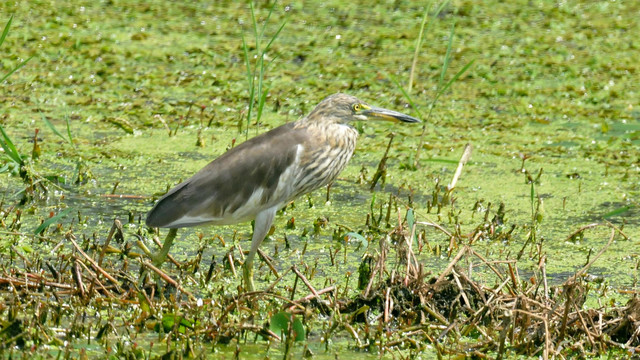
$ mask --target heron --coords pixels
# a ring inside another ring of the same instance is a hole
[[[355,149],[358,132],[352,125],[354,121],[379,120],[410,123],[420,123],[419,119],[394,111],[369,105],[353,96],[341,93],[327,96],[306,116],[296,121],[282,125],[246,141],[228,151],[211,162],[190,178],[176,186],[159,199],[147,215],[146,223],[149,227],[170,229],[162,247],[153,257],[156,265],[161,265],[166,259],[178,228],[205,225],[226,225],[255,220],[250,250],[243,263],[243,278],[245,290],[255,291],[253,279],[253,262],[256,252],[271,228],[277,211],[296,198],[333,182],[341,171],[345,168]]]

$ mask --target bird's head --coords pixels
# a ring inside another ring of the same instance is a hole
[[[319,103],[313,111],[304,120],[314,122],[349,124],[354,121],[375,120],[384,120],[397,122],[420,123],[419,119],[391,110],[371,106],[364,102],[353,96],[341,93],[337,93],[329,96]]]

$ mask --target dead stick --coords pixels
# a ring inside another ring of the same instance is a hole
[[[455,236],[447,230],[441,226],[437,224],[429,222],[425,222],[419,221],[415,223],[417,224],[434,227],[435,228],[441,231],[447,235],[450,239],[451,238]]]
[[[547,319],[539,315],[524,310],[518,309],[514,309],[511,311],[518,312],[519,312],[538,319],[543,322],[545,330],[545,348],[543,354],[543,358],[544,360],[548,360],[550,351],[550,338]]]
[[[114,297],[114,296],[102,283],[97,277],[97,275],[86,266],[77,256],[74,256],[76,262],[82,266],[92,277],[92,285],[94,282],[110,297]],[[91,292],[90,297],[93,296]]]
[[[459,279],[459,276],[455,269],[452,269],[452,273],[454,278],[454,280],[460,291],[460,293],[468,308],[471,308],[471,304],[467,296]]]
[[[582,315],[580,310],[577,305],[572,298],[571,302],[574,308],[576,309],[578,317],[584,330],[585,334],[586,334],[591,346],[595,348],[596,345],[589,330],[585,320],[584,319]]]
[[[262,260],[265,262],[272,272],[276,277],[279,277],[279,275],[273,264],[270,260],[269,258],[262,250],[258,249],[257,251]]]
[[[328,287],[317,291],[317,294],[320,295],[336,290],[336,287],[334,286],[330,286]],[[306,301],[307,301],[314,297],[315,295],[311,294],[313,295],[308,295],[304,297],[300,298],[294,301],[299,303],[301,302]]]
[[[599,259],[599,258],[609,247],[612,243],[615,237],[616,229],[612,228],[612,232],[610,238],[608,242],[598,253],[591,261],[575,274],[567,280],[566,284],[573,282],[590,268],[595,261]]]
[[[276,285],[283,279],[283,277],[291,271],[291,268],[289,268],[265,289],[264,292],[267,293],[271,292]]]
[[[467,251],[468,247],[465,245],[458,253],[445,269],[440,275],[435,283],[436,284],[444,280],[444,279],[449,273],[461,258]]]
[[[85,296],[85,286],[83,282],[82,281],[82,275],[80,269],[80,264],[79,266],[80,261],[76,260],[74,263],[73,276],[76,283],[80,292],[81,297],[84,298]]]
[[[88,260],[94,268],[112,282],[114,283],[118,292],[121,292],[121,290],[116,279],[103,269],[90,257],[80,248],[78,244],[74,241],[75,237],[73,234],[69,234],[67,237],[78,251],[84,257]]]
[[[303,282],[309,289],[315,298],[316,297],[321,303],[322,301],[320,298],[318,293],[306,278],[297,268],[295,265],[292,268],[292,270]]]
[[[447,187],[447,191],[450,192],[454,189],[457,182],[461,174],[463,168],[466,163],[467,163],[471,156],[472,150],[472,145],[470,144],[466,144],[462,155],[460,159],[455,173],[450,184]]]
[[[492,266],[490,262],[486,260],[483,256],[471,248],[469,248],[472,254],[479,258],[479,259],[483,261],[483,263],[487,265],[500,279],[500,280],[504,280],[504,278],[500,272],[494,267]]]
[[[144,260],[143,265],[147,267],[153,271],[166,281],[168,283],[175,287],[187,295],[190,299],[191,300],[195,300],[195,297],[188,291],[182,287],[179,283],[174,280],[169,276],[158,268],[146,261],[145,262]]]
[[[20,279],[13,278],[7,277],[0,277],[0,284],[11,284],[14,288],[19,286],[30,287],[39,287],[43,285],[48,286],[53,288],[57,288],[69,290],[73,290],[74,288],[73,286],[66,284],[45,281],[37,283]]]

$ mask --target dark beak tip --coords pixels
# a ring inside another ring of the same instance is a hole
[[[404,116],[397,116],[396,119],[401,122],[410,123],[419,123],[423,122],[419,119],[406,115],[402,115]]]

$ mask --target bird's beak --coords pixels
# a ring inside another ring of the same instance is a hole
[[[418,119],[395,111],[382,108],[374,107],[362,109],[361,115],[363,115],[369,119],[385,120],[397,122],[418,123],[422,122]]]

